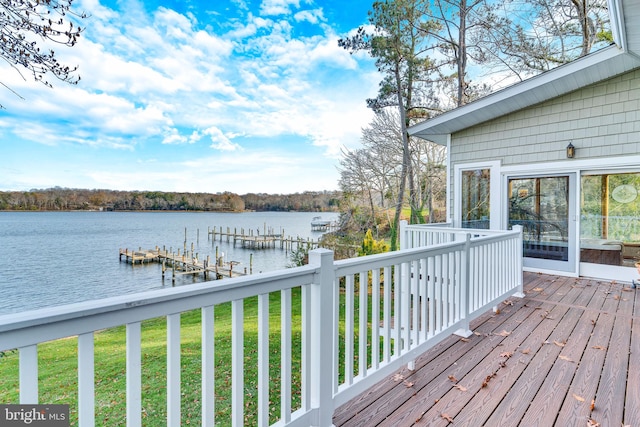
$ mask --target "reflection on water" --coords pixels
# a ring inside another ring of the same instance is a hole
[[[208,229],[226,227],[264,232],[265,228],[288,236],[317,239],[323,232],[311,232],[311,220],[319,213],[281,213],[271,212],[225,213],[51,212],[0,212],[0,259],[3,264],[0,270],[0,314],[16,312],[125,294],[171,286],[171,276],[162,281],[160,264],[132,265],[119,261],[118,248],[147,249],[157,246],[183,250],[185,244],[203,259],[209,254],[213,260],[217,250],[228,261],[239,261],[238,269],[249,269],[250,255],[253,254],[253,273],[283,269],[289,264],[288,254],[279,248],[252,250],[235,247],[226,241],[212,240],[208,235]],[[177,277],[176,286],[182,286],[203,281],[189,276]],[[322,213],[323,219],[337,220],[337,213]]]

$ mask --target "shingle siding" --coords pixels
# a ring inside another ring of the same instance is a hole
[[[506,115],[452,135],[451,156],[452,164],[479,162],[487,160],[501,160],[503,165],[510,165],[565,160],[565,149],[570,140],[576,148],[576,158],[582,159],[640,153],[640,69],[624,75],[584,88],[532,107]]]

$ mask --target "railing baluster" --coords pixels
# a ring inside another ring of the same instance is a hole
[[[292,350],[291,341],[292,337],[291,326],[291,306],[292,298],[291,289],[286,289],[281,291],[281,404],[281,420],[285,422],[289,422],[291,418],[291,360]]]
[[[420,261],[420,271],[419,290],[418,294],[420,310],[420,319],[421,341],[426,341],[428,334],[428,307],[427,284],[428,273],[427,268],[427,259],[423,257]]]
[[[383,358],[384,362],[389,362],[391,358],[391,305],[392,269],[390,266],[385,266],[383,272],[384,276],[383,289],[384,296],[383,303]]]
[[[141,427],[141,327],[140,321],[126,324],[126,367],[127,423],[127,427]]]
[[[373,370],[378,369],[380,358],[380,310],[381,312],[380,303],[380,269],[375,267],[372,271],[372,294],[371,303],[372,307],[371,314],[372,336],[371,366]]]
[[[310,398],[310,394],[311,360],[311,341],[312,331],[311,306],[312,306],[309,286],[302,286],[301,293],[301,311],[302,317],[301,321],[302,337],[301,380],[301,408],[306,411],[311,407]]]
[[[38,360],[37,345],[32,345],[30,346],[19,348],[19,373],[20,395],[20,404],[38,404]]]
[[[402,332],[402,354],[407,353],[411,347],[411,309],[410,305],[411,301],[411,290],[410,286],[411,282],[410,273],[410,262],[403,262],[401,265],[400,287],[401,309],[398,318],[398,325]]]
[[[359,339],[358,362],[358,373],[360,377],[366,377],[367,373],[368,357],[367,351],[368,337],[368,274],[362,271],[359,275]]]
[[[89,333],[78,335],[78,417],[79,425],[83,427],[93,427],[95,424],[95,373],[94,356],[94,333]]]
[[[333,261],[333,252],[331,258],[332,279],[333,283],[332,294],[333,306],[332,326],[333,340],[333,354],[332,358],[333,362],[333,380],[332,395],[338,393],[339,387],[339,357],[340,337],[339,333],[340,317],[340,301],[341,297],[340,278],[336,278],[335,275]],[[310,260],[316,257],[316,255],[311,256],[310,253]],[[322,258],[321,255],[317,255],[318,257]],[[322,249],[317,250],[322,252]],[[318,307],[315,304],[314,307]]]
[[[258,427],[265,427],[269,425],[269,390],[270,386],[269,375],[269,294],[261,294],[258,298],[258,415]]]
[[[444,288],[443,291],[443,324],[444,328],[450,327],[451,322],[450,315],[451,293],[450,270],[450,252],[442,255],[443,268],[442,269],[442,279]]]
[[[201,340],[202,352],[202,412],[202,427],[214,427],[215,423],[215,345],[214,306],[208,306],[201,309],[201,322],[202,336]]]
[[[397,357],[401,355],[402,350],[401,329],[401,317],[402,313],[401,294],[401,283],[400,285],[401,277],[401,266],[396,264],[393,268],[393,303],[394,307],[393,322],[393,335],[394,341],[393,352],[393,356]]]
[[[435,295],[436,283],[435,274],[436,276],[435,267],[435,259],[433,256],[429,256],[427,260],[428,267],[427,268],[427,297],[429,317],[429,336],[434,336],[436,332],[436,308],[435,310],[436,304]]]
[[[232,303],[232,427],[240,427],[244,425],[244,300],[233,300]]]
[[[442,297],[443,299],[442,290],[442,273],[443,275],[442,266],[442,255],[436,255],[435,260],[435,269],[434,273],[435,277],[435,316],[435,328],[436,332],[440,332],[442,329]]]
[[[178,314],[171,314],[167,315],[167,407],[167,425],[170,427],[177,427],[180,425],[181,411],[181,368],[180,363],[181,357],[180,334],[180,320],[181,316],[179,312]]]
[[[413,347],[419,344],[419,316],[420,312],[419,305],[418,285],[420,276],[419,260],[413,260],[411,263],[411,300],[411,319],[410,321],[412,333],[412,347]]]
[[[354,362],[354,316],[354,275],[349,275],[345,277],[345,336],[344,365],[345,372],[344,375],[344,380],[346,384],[352,384],[353,380]]]

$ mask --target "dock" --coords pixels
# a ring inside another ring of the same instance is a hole
[[[321,216],[317,216],[312,219],[311,224],[311,231],[327,231],[338,230],[339,226],[337,221],[325,220]]]
[[[201,261],[196,253],[194,256],[193,252],[183,251],[181,255],[179,248],[177,253],[156,247],[155,249],[144,249],[140,248],[137,250],[119,249],[119,258],[121,262],[126,262],[131,264],[158,263],[162,263],[162,277],[164,280],[167,269],[171,271],[172,283],[175,284],[176,277],[184,275],[188,275],[197,276],[202,274],[205,280],[217,280],[225,278],[239,277],[249,274],[245,267],[244,271],[240,271],[236,266],[241,263],[234,261],[225,262],[221,257],[212,262],[209,255]]]
[[[285,237],[284,230],[276,234],[273,229],[264,228],[264,230],[261,234],[258,228],[255,233],[253,229],[247,231],[243,228],[239,230],[235,228],[226,227],[226,232],[223,227],[215,227],[214,225],[213,229],[208,228],[208,234],[214,242],[217,238],[221,243],[224,239],[227,243],[232,243],[234,247],[238,244],[244,248],[253,249],[279,248],[288,251],[303,248],[310,250],[320,247],[320,240],[314,240],[310,238],[304,239],[299,237]]]

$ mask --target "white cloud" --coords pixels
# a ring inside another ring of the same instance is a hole
[[[271,16],[276,15],[286,15],[291,13],[291,6],[294,6],[295,8],[299,8],[299,0],[263,0],[260,6],[260,11],[261,15]]]
[[[212,148],[223,151],[233,151],[240,150],[241,146],[237,144],[232,142],[230,138],[234,137],[234,134],[225,135],[221,130],[215,127],[211,127],[203,131],[203,134],[209,136],[212,142],[210,146]]]
[[[4,122],[3,133],[44,144],[104,147],[138,153],[145,149],[172,149],[199,150],[199,157],[216,153],[215,167],[241,167],[234,159],[242,149],[243,174],[250,170],[264,171],[265,155],[257,155],[250,138],[278,141],[283,137],[313,151],[316,162],[332,169],[326,176],[337,179],[332,166],[341,147],[358,145],[361,128],[367,124],[372,114],[365,106],[365,98],[375,96],[379,79],[369,58],[352,55],[337,46],[338,36],[326,24],[322,9],[300,10],[301,1],[274,0],[262,2],[261,13],[279,18],[267,19],[247,13],[216,33],[192,14],[183,15],[166,8],[159,8],[149,14],[132,2],[133,8],[121,13],[98,4],[96,0],[82,0],[80,5],[92,11],[86,32],[74,49],[59,51],[62,63],[79,64],[82,79],[78,87],[56,82],[54,91],[31,81],[26,82],[5,65],[0,65],[3,80],[29,101],[12,100],[3,103],[16,119]],[[137,186],[136,176],[128,172],[96,167],[95,185],[113,179],[113,184],[102,187],[121,188],[124,184]],[[279,161],[287,163],[286,167],[275,166],[267,172],[275,176],[305,171],[305,150],[294,150],[297,154],[272,156]],[[310,36],[292,38],[295,22],[316,25],[318,30]],[[178,188],[168,173],[161,181]],[[277,188],[264,188],[266,192],[281,191]],[[166,169],[157,172],[159,181]],[[148,188],[157,188],[150,179]]]
[[[294,19],[299,22],[303,22],[304,21],[308,22],[312,24],[317,24],[321,22],[325,22],[326,20],[324,17],[322,9],[315,9],[311,10],[305,10],[298,12],[294,15]]]

